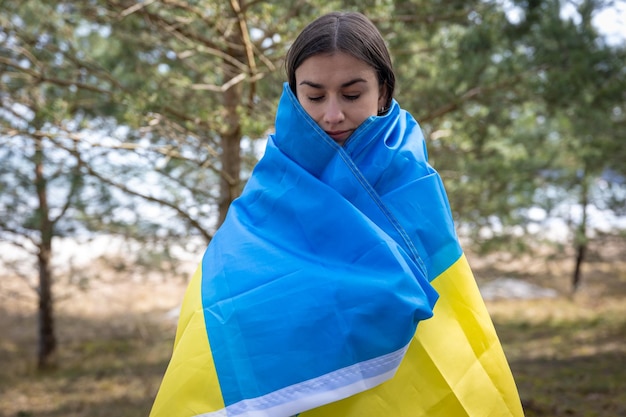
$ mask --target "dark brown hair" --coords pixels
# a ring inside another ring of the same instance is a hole
[[[375,70],[380,87],[384,86],[386,90],[386,100],[385,107],[389,109],[395,86],[395,75],[393,71],[390,54],[380,33],[371,21],[361,13],[353,12],[334,12],[322,16],[307,25],[294,41],[287,54],[285,65],[289,84],[292,91],[296,94],[296,82],[295,71],[306,59],[318,54],[326,54],[338,51],[347,53],[368,64]]]

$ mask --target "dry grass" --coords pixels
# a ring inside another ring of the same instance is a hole
[[[152,280],[142,282],[97,282],[88,290],[75,293],[57,304],[56,323],[59,343],[55,369],[42,373],[35,371],[36,341],[35,298],[15,279],[10,292],[12,299],[1,298],[0,315],[0,417],[50,417],[147,416],[171,352],[175,323],[167,313],[182,300],[185,283],[179,280]],[[7,281],[0,289],[7,295]]]
[[[69,290],[69,297],[57,303],[57,327],[59,343],[56,369],[43,373],[34,370],[36,344],[35,297],[19,280],[4,277],[0,283],[0,417],[52,417],[147,416],[171,352],[175,324],[166,314],[179,304],[186,284],[178,279],[154,277],[141,281],[135,279],[111,281],[99,280],[83,291],[72,288],[56,288],[57,292]],[[561,295],[552,299],[492,301],[488,304],[518,384],[527,417],[540,416],[603,416],[612,417],[626,414],[626,264],[624,247],[617,247],[601,256],[593,256],[585,271],[585,283],[575,296],[570,295],[568,284],[572,261],[561,257],[520,259],[514,258],[468,256],[479,281],[484,282],[497,277],[515,277],[558,290]]]
[[[492,301],[487,304],[497,329],[517,383],[527,417],[539,416],[554,417],[576,416],[587,417],[609,417],[626,416],[626,248],[623,241],[617,245],[601,246],[602,254],[592,253],[584,267],[583,284],[575,294],[571,293],[570,277],[573,270],[573,258],[569,256],[552,256],[547,259],[529,257],[520,259],[482,258],[472,262],[479,282],[503,276],[512,276],[557,290],[561,296],[554,298],[530,300],[508,300]]]

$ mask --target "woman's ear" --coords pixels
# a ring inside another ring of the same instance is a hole
[[[379,90],[378,109],[378,114],[379,116],[385,114],[388,109],[387,110],[387,105],[389,100],[388,95],[388,90],[386,85],[382,85]]]
[[[387,84],[384,84],[380,86],[379,91],[378,108],[381,109],[385,109],[389,100],[388,93],[388,89],[386,85]]]

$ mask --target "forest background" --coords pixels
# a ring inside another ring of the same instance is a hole
[[[285,77],[282,63],[290,41],[313,18],[331,10],[358,10],[368,15],[380,29],[392,53],[398,81],[396,99],[421,122],[432,163],[444,179],[459,232],[481,283],[507,275],[557,291],[551,301],[494,301],[489,304],[515,372],[528,415],[619,415],[626,407],[623,390],[617,390],[626,370],[609,365],[624,358],[626,326],[620,301],[626,291],[625,240],[626,221],[626,2],[605,0],[456,1],[386,0],[332,1],[192,0],[0,0],[0,330],[0,355],[5,373],[0,380],[0,415],[100,415],[87,405],[93,395],[84,383],[74,396],[67,392],[86,376],[100,393],[102,379],[129,404],[115,415],[145,415],[167,361],[173,335],[172,325],[154,319],[177,305],[188,275],[246,181],[273,127],[275,110]],[[567,352],[584,362],[553,363],[556,352]],[[543,340],[547,347],[526,350],[529,340]],[[601,382],[592,377],[598,371],[613,372]],[[617,24],[607,28],[607,15]],[[98,321],[87,320],[97,310]]]

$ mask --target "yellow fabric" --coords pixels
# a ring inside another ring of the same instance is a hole
[[[432,318],[419,324],[416,334],[398,371],[392,379],[372,389],[335,403],[302,413],[299,417],[422,417],[522,417],[523,413],[516,386],[496,333],[465,256],[462,256],[455,264],[433,281],[433,285],[440,295]]]
[[[374,388],[340,401],[300,414],[301,417],[523,417],[523,413],[516,387],[496,333],[465,256],[432,282],[440,296],[434,311],[434,317],[419,324],[417,331],[398,371],[392,379]],[[220,410],[224,408],[210,347],[206,334],[201,303],[201,268],[197,268],[184,299],[172,357],[153,407],[150,417],[185,417]]]
[[[154,403],[150,417],[187,417],[199,414],[223,409],[224,405],[206,331],[201,301],[201,265],[196,271],[189,285],[183,302],[174,345],[173,355]]]

